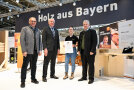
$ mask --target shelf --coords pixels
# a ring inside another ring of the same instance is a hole
[[[7,69],[8,57],[8,31],[7,30],[3,30],[1,31],[0,32],[0,71],[2,71],[6,69]]]

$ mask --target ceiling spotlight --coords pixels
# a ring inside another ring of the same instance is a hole
[[[19,9],[19,11],[22,11],[24,9]]]
[[[60,3],[59,6],[62,6],[62,3]]]
[[[13,18],[13,16],[11,16],[9,17]]]
[[[9,13],[10,12],[13,10],[9,9]]]
[[[16,16],[19,17],[19,14]]]
[[[8,2],[5,3],[8,4]]]
[[[62,6],[63,2],[62,4],[63,0],[59,0],[60,4],[59,2],[59,6]]]
[[[41,13],[41,10],[38,10],[38,13]]]
[[[8,21],[10,17],[8,15],[7,19]]]
[[[73,6],[76,6],[76,2],[73,2]]]
[[[18,4],[20,0],[16,0],[16,1]]]
[[[3,18],[1,18],[0,21],[3,21]]]

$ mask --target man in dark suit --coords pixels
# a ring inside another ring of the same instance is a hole
[[[89,28],[89,24],[90,24],[88,20],[84,20],[83,23],[84,30],[80,33],[78,45],[78,52],[81,56],[82,64],[82,79],[81,77],[78,81],[88,80],[87,79],[87,70],[88,66],[87,68],[88,65],[90,70],[88,70],[89,77],[89,81],[88,84],[90,84],[94,82],[94,66],[96,51],[97,39],[97,35],[95,30]]]
[[[31,17],[30,19],[29,17],[29,26],[26,26],[22,28],[21,32],[20,41],[22,49],[23,57],[23,63],[21,71],[21,87],[24,88],[25,86],[26,73],[28,64],[30,61],[31,65],[31,82],[37,84],[39,83],[36,78],[35,76],[36,74],[36,66],[38,55],[41,55],[42,51],[42,45],[41,40],[40,31],[36,26],[36,19],[35,17]]]
[[[54,29],[55,21],[54,19],[49,19],[48,22],[49,26],[46,28],[44,28],[42,35],[43,46],[44,54],[44,60],[43,69],[43,73],[42,80],[45,82],[47,82],[47,78],[46,80],[47,75],[47,71],[49,62],[51,61],[51,65],[50,68],[51,72],[50,74],[50,78],[59,79],[57,78],[59,77],[55,76],[55,65],[57,53],[59,53],[60,50],[59,37],[58,31],[55,27]]]

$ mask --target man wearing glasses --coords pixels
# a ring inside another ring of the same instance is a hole
[[[24,88],[25,86],[26,73],[28,64],[30,62],[31,64],[31,82],[37,84],[39,83],[36,78],[35,76],[36,74],[36,64],[38,56],[39,54],[39,57],[42,53],[41,54],[42,49],[42,45],[41,40],[40,31],[36,26],[36,18],[34,17],[30,17],[29,20],[29,26],[26,26],[22,28],[21,32],[20,41],[22,49],[23,57],[23,63],[21,71],[21,88]],[[31,62],[29,61],[31,60]]]

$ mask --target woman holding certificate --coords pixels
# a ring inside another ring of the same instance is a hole
[[[78,44],[78,38],[74,35],[73,34],[74,32],[73,27],[69,27],[69,31],[68,29],[69,33],[69,37],[68,35],[65,39],[65,54],[66,52],[65,61],[65,75],[63,79],[67,79],[68,77],[68,66],[70,58],[71,58],[72,70],[71,74],[70,79],[73,79],[74,78],[75,64],[76,54],[77,56],[76,48]]]

